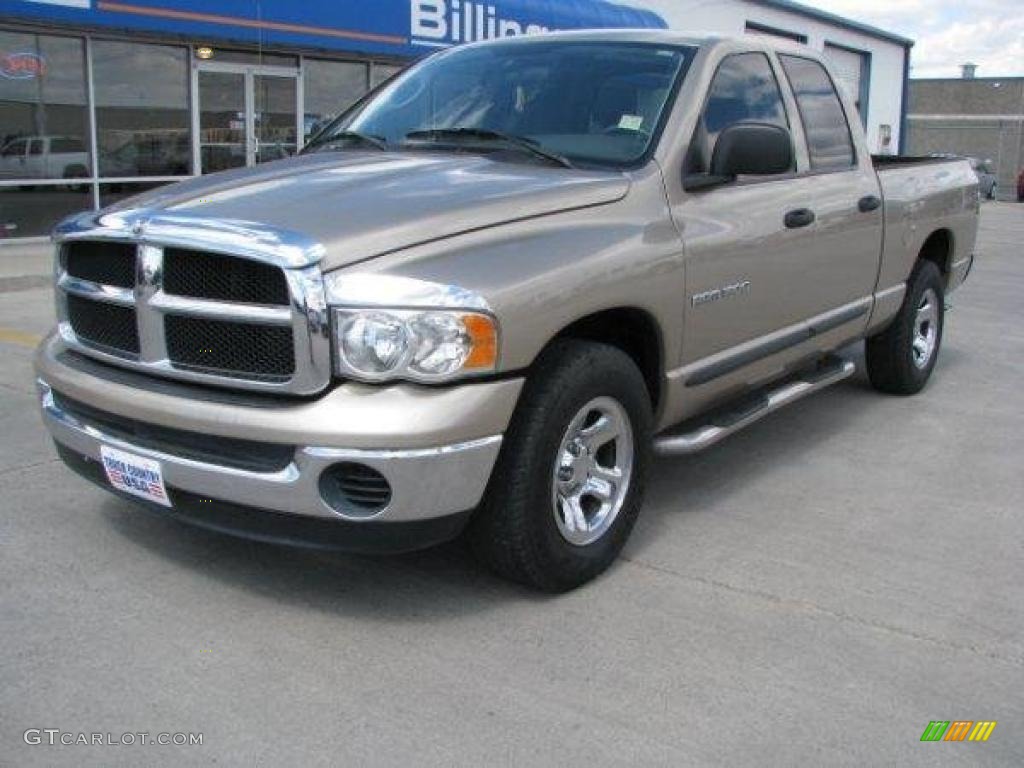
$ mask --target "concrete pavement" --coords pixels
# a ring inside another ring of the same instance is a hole
[[[0,239],[0,294],[10,292],[42,287],[48,284],[52,274],[52,247],[49,241],[34,239],[27,242],[5,242]]]
[[[57,463],[35,412],[28,339],[50,325],[53,306],[48,289],[0,292],[0,328],[27,336],[0,336],[0,635],[7,641],[0,667],[0,765],[581,765],[1019,765],[1024,763],[1024,390],[1024,205],[985,205],[979,259],[969,283],[955,295],[937,373],[922,396],[905,399],[877,395],[859,376],[783,411],[698,457],[657,462],[644,513],[622,561],[597,582],[565,597],[541,597],[498,581],[476,567],[457,545],[401,558],[371,559],[292,550],[242,541],[165,522],[87,485]],[[202,732],[203,746],[29,746],[22,739],[26,728],[55,728],[72,733]],[[930,720],[996,720],[988,744],[919,742]]]

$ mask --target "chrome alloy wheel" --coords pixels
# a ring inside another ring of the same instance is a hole
[[[912,349],[912,358],[916,367],[920,369],[926,368],[934,355],[937,344],[939,315],[938,297],[933,289],[930,288],[923,293],[914,319]]]
[[[576,546],[586,546],[598,540],[611,528],[623,505],[629,490],[634,458],[633,430],[627,413],[621,404],[611,397],[598,397],[583,406],[571,421],[563,436],[555,461],[552,486],[553,513],[559,531],[565,540]]]

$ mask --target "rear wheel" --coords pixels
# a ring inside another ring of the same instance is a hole
[[[73,165],[65,168],[63,175],[64,179],[79,179],[88,177],[89,173],[85,166],[79,165]],[[84,184],[79,184],[75,185],[69,185],[69,189],[76,192],[83,192],[88,191],[90,185]]]
[[[505,441],[484,501],[470,525],[470,541],[482,561],[503,576],[549,592],[569,590],[597,576],[613,562],[629,536],[640,509],[651,436],[651,406],[643,376],[630,358],[618,349],[598,343],[569,340],[557,342],[542,354],[529,378]]]
[[[868,375],[873,386],[883,392],[905,395],[916,394],[925,386],[935,366],[941,345],[944,317],[944,288],[941,273],[932,261],[920,260],[916,265],[908,282],[906,296],[899,312],[889,327],[866,341],[866,359]]]

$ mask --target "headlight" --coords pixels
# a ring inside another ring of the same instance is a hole
[[[496,370],[498,349],[496,323],[489,315],[473,312],[424,310],[335,309],[333,315],[338,375],[369,381],[401,379],[429,382],[487,373]]]
[[[338,376],[372,382],[399,380],[438,382],[489,373],[497,369],[499,350],[498,326],[487,303],[481,296],[461,288],[406,277],[372,273],[335,273],[325,276],[326,297],[331,306],[336,370]]]

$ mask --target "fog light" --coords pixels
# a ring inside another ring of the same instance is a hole
[[[392,489],[386,478],[379,472],[371,467],[359,463],[345,462],[330,466],[322,472],[319,482],[320,493],[325,502],[337,513],[346,517],[366,518],[375,516],[385,509],[391,501]]]

